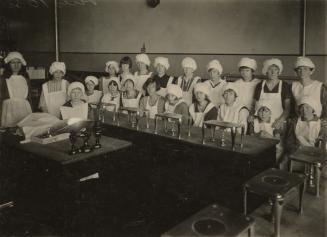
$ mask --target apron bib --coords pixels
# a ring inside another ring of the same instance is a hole
[[[59,118],[60,116],[60,108],[66,101],[66,96],[67,94],[66,89],[66,85],[67,81],[66,80],[62,80],[61,83],[61,90],[59,91],[53,92],[49,92],[48,89],[48,83],[44,83],[42,86],[43,91],[46,105],[47,107],[48,113],[55,116]]]
[[[209,103],[203,112],[195,112],[195,104],[193,103],[190,107],[189,111],[194,123],[193,122],[193,126],[200,127],[202,127],[204,119],[205,114],[206,114],[214,107],[216,107],[211,103]]]
[[[159,97],[157,100],[155,104],[156,105],[151,106],[149,103],[150,97],[148,97],[146,105],[146,108],[149,112],[149,117],[152,119],[154,119],[156,114],[158,114],[158,107]]]

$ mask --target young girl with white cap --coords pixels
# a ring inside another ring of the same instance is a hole
[[[169,84],[168,86],[167,84],[167,96],[166,94],[167,99],[165,105],[165,112],[170,113],[180,114],[183,116],[183,120],[184,119],[188,118],[188,107],[184,100],[183,101],[183,96],[181,88],[177,85],[173,84]]]
[[[103,96],[101,100],[102,103],[107,103],[114,104],[116,108],[116,110],[118,110],[120,106],[120,90],[119,92],[121,85],[120,87],[120,82],[118,78],[116,77],[112,77],[114,78],[109,79],[108,84],[108,92],[105,94]],[[114,111],[114,106],[108,106],[107,105],[106,110],[110,111]]]
[[[135,108],[139,108],[139,102],[142,95],[143,94],[139,91],[135,89],[135,80],[133,76],[129,77],[128,77],[124,80],[124,84],[123,84],[125,91],[123,91],[121,96],[122,106],[124,107]]]
[[[139,91],[144,92],[145,95],[145,91],[143,91],[143,86],[147,79],[151,77],[152,73],[152,72],[149,71],[149,69],[151,62],[147,54],[141,53],[142,54],[137,54],[135,58],[138,70],[134,73],[135,82],[136,82],[135,88]]]
[[[118,76],[122,86],[123,85],[124,85],[125,80],[132,77],[133,75],[131,71],[132,69],[132,59],[128,56],[123,56],[125,57],[121,58],[119,65],[120,69],[120,74]]]
[[[116,77],[118,80],[119,67],[118,63],[115,61],[107,61],[105,65],[105,70],[108,74],[109,75],[105,77],[101,77],[99,83],[99,90],[102,91],[103,94],[106,94],[108,91],[108,85],[110,80],[111,82],[111,78],[115,80]]]
[[[154,66],[156,70],[156,74],[153,76],[157,84],[160,85],[160,90],[157,92],[160,96],[165,97],[167,92],[166,93],[166,88],[168,84],[169,80],[173,80],[173,77],[172,77],[167,74],[167,70],[168,70],[170,66],[168,58],[164,57],[156,57],[154,62]]]
[[[86,100],[88,103],[97,104],[100,102],[102,96],[102,92],[98,90],[95,90],[95,88],[99,83],[99,81],[97,77],[93,76],[87,76],[84,81],[85,82],[86,90],[85,95],[86,93]]]
[[[67,102],[67,89],[69,82],[64,79],[66,72],[66,67],[64,62],[53,62],[50,67],[49,72],[51,76],[50,80],[42,85],[42,90],[39,104],[39,108],[44,112],[48,113],[55,116],[59,118],[60,116],[60,107]]]

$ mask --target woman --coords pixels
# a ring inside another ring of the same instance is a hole
[[[187,119],[188,117],[188,107],[186,103],[184,102],[181,88],[177,85],[173,84],[169,84],[168,86],[167,84],[167,94],[166,98],[167,98],[165,105],[165,111],[166,113],[170,113],[181,114],[183,117],[183,119]]]
[[[135,86],[137,90],[142,92],[146,92],[147,91],[143,91],[143,86],[147,79],[151,77],[152,73],[152,72],[149,71],[150,63],[151,63],[149,58],[147,54],[143,54],[143,53],[141,54],[137,54],[136,57],[136,62],[138,69],[139,70],[134,73],[134,77],[136,82],[136,86]]]
[[[120,106],[120,90],[119,92],[121,85],[120,87],[120,82],[118,78],[111,78],[109,81],[108,88],[108,92],[105,94],[104,95],[101,100],[102,103],[107,103],[114,104],[116,108],[116,110],[117,112]],[[114,106],[108,106],[105,108],[109,111],[114,111]]]
[[[259,83],[256,88],[254,94],[255,106],[256,110],[261,107],[261,104],[264,104],[267,100],[271,105],[271,109],[276,119],[273,123],[273,128],[283,130],[285,121],[289,116],[290,112],[291,96],[291,90],[289,85],[283,81],[279,80],[279,75],[282,73],[283,67],[282,63],[278,58],[269,59],[263,62],[263,66],[262,73],[269,78]],[[252,118],[248,120],[251,122]]]
[[[42,90],[39,104],[39,108],[44,112],[48,113],[57,117],[58,119],[60,116],[60,107],[67,102],[67,88],[69,84],[68,81],[63,78],[66,73],[66,67],[64,62],[53,62],[50,67],[49,72],[51,76],[51,80],[47,82],[42,85]]]
[[[249,111],[254,110],[254,102],[253,98],[255,89],[258,83],[260,83],[260,80],[255,78],[254,74],[257,68],[257,64],[255,60],[250,58],[241,58],[241,59],[238,64],[238,69],[242,78],[238,80],[235,82],[239,92],[240,93],[238,99],[239,97],[240,103],[241,103],[247,107]]]
[[[83,100],[85,92],[85,89],[83,84],[79,82],[72,82],[68,87],[68,91],[67,93],[69,97],[70,100],[60,107],[61,115],[62,115],[62,119],[78,118],[86,120],[92,113],[88,113],[89,109],[88,103],[84,100]]]
[[[173,77],[170,76],[166,73],[170,66],[168,58],[164,57],[159,57],[155,58],[154,66],[156,70],[156,75],[153,76],[156,82],[160,87],[160,90],[157,92],[160,96],[165,97],[167,92],[166,93],[166,88],[169,81],[169,80],[173,80]]]
[[[302,98],[305,97],[309,97],[313,99],[317,104],[317,109],[316,114],[319,118],[326,119],[327,115],[327,93],[326,86],[322,82],[312,79],[311,77],[315,70],[315,66],[311,59],[306,57],[298,57],[295,63],[295,70],[300,80],[292,83],[292,93],[295,100],[295,108],[298,108]],[[296,109],[298,115],[299,113]]]
[[[207,66],[207,70],[209,74],[209,80],[208,80],[204,82],[208,85],[210,93],[209,96],[211,102],[217,107],[221,104],[225,103],[224,102],[223,93],[226,85],[226,81],[221,78],[221,75],[223,71],[223,68],[218,60],[211,60]]]
[[[131,72],[132,68],[132,61],[130,57],[126,56],[120,60],[119,66],[120,68],[120,73],[118,77],[119,77],[122,86],[124,83],[127,78],[131,78],[133,76]]]
[[[99,103],[102,96],[102,92],[98,90],[95,90],[95,88],[99,83],[98,78],[97,78],[94,76],[88,76],[85,78],[86,92],[86,100],[88,103],[97,104]]]
[[[108,85],[110,80],[116,78],[118,78],[119,66],[117,62],[115,61],[108,61],[105,65],[105,70],[108,74],[109,75],[105,77],[101,77],[99,83],[99,90],[102,91],[103,94],[106,94],[108,91]]]
[[[249,113],[248,109],[241,103],[240,102],[238,98],[239,92],[239,91],[235,83],[228,83],[223,94],[224,99],[225,103],[220,105],[218,115],[218,120],[220,121],[234,123],[242,125],[244,127],[245,133],[247,130],[247,120]],[[238,129],[239,134],[241,131],[241,129]]]
[[[163,98],[157,94],[157,92],[160,88],[159,86],[153,78],[149,78],[144,84],[143,89],[147,93],[145,97],[141,98],[140,103],[140,110],[143,111],[149,111],[149,117],[153,119],[154,119],[156,114],[161,113],[163,113],[165,108],[165,102],[164,98]]]
[[[20,121],[28,115],[32,113],[30,101],[30,84],[29,77],[26,71],[26,62],[22,55],[18,52],[10,52],[5,59],[5,68],[2,81],[1,79],[1,102],[2,106],[1,127],[15,127],[19,121]]]
[[[176,84],[181,87],[181,88],[183,92],[183,98],[185,102],[186,102],[188,106],[192,104],[193,100],[193,91],[195,84],[201,81],[201,78],[197,76],[194,76],[194,72],[197,68],[197,65],[194,59],[190,57],[185,57],[182,61],[181,65],[184,71],[184,74],[174,81],[175,80],[171,80],[167,83],[172,84],[170,83]]]
[[[192,118],[193,122],[193,126],[200,127],[202,127],[204,121],[213,120],[217,120],[218,112],[217,107],[212,103],[211,102],[209,98],[210,93],[210,89],[206,83],[197,83],[194,88],[195,101],[189,108],[189,112]]]
[[[123,107],[135,108],[139,108],[139,103],[142,93],[135,89],[135,80],[133,77],[129,77],[127,78],[126,78],[123,85],[125,90],[126,91],[122,92],[122,103]]]

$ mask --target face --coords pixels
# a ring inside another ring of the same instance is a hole
[[[202,92],[199,91],[195,92],[195,97],[198,102],[202,102],[206,99],[206,95]]]
[[[72,90],[70,94],[71,99],[73,102],[80,101],[83,95],[83,93],[81,89],[80,88],[76,88]]]
[[[269,122],[269,121],[271,117],[271,110],[268,108],[264,106],[262,107],[258,110],[258,116],[261,121],[265,122]]]
[[[115,76],[116,74],[116,70],[114,66],[112,65],[110,65],[108,69],[110,77],[111,76]]]
[[[220,72],[216,69],[210,69],[209,73],[210,79],[218,79],[220,76]]]
[[[234,91],[230,89],[226,90],[223,94],[224,100],[225,98],[225,103],[228,105],[230,105],[235,102],[236,98],[236,95]]]
[[[304,79],[310,78],[310,77],[312,74],[312,69],[309,67],[305,66],[301,66],[297,68],[296,72],[299,78]]]
[[[129,72],[129,64],[122,64],[121,66],[122,72]]]
[[[115,92],[117,92],[118,88],[118,86],[115,82],[111,82],[110,84],[109,82],[108,88],[110,93]]]
[[[22,64],[20,60],[18,59],[14,59],[10,61],[10,67],[13,73],[19,73],[22,67]]]
[[[93,92],[95,87],[95,84],[91,81],[90,81],[86,83],[86,87],[89,92]]]
[[[303,120],[308,121],[312,119],[314,115],[314,111],[312,107],[310,105],[306,104],[302,104],[300,107],[300,115]]]
[[[184,70],[184,74],[187,76],[192,76],[193,72],[194,72],[193,68],[188,67],[184,67],[183,70]]]
[[[169,103],[172,104],[173,104],[177,101],[177,97],[175,95],[169,94],[168,93],[167,98]]]
[[[280,72],[279,68],[275,65],[271,65],[268,69],[267,71],[267,75],[268,79],[277,79],[279,75],[279,70]]]
[[[141,62],[137,62],[137,66],[140,72],[141,71],[147,70],[147,65],[145,63]]]
[[[147,87],[147,91],[149,95],[152,95],[156,93],[156,83],[150,83]]]
[[[166,69],[165,66],[164,66],[161,64],[157,64],[156,69],[157,73],[160,74],[165,74],[166,73]]]
[[[53,75],[53,79],[58,80],[62,79],[64,75],[64,73],[62,71],[58,70],[54,72]]]
[[[240,73],[242,77],[245,81],[249,81],[252,80],[253,76],[253,72],[251,68],[246,67],[242,67],[241,69],[240,67]]]
[[[134,89],[134,85],[133,81],[129,80],[126,80],[126,82],[124,84],[125,89],[128,90],[133,90]]]

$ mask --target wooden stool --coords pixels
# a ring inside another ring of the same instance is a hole
[[[274,229],[274,237],[280,237],[280,224],[283,206],[285,197],[290,193],[293,188],[299,187],[299,212],[302,213],[303,211],[302,207],[303,193],[304,195],[305,177],[300,174],[288,173],[288,172],[271,168],[271,169],[264,171],[247,181],[244,186],[244,214],[247,215],[247,193],[250,192],[270,198],[273,202],[274,205],[273,214],[275,218]]]
[[[188,219],[179,224],[167,232],[161,235],[161,237],[165,237],[198,236],[210,236],[214,237],[233,236],[239,236],[242,232],[249,231],[249,236],[251,233],[251,228],[253,225],[254,221],[252,218],[244,216],[243,214],[236,213],[224,207],[220,206],[216,204],[213,204],[201,210],[197,213],[192,216]]]
[[[292,166],[292,162],[299,162],[304,164],[305,166],[304,173],[307,177],[307,181],[309,181],[309,184],[313,184],[315,187],[315,192],[317,197],[319,197],[320,176],[322,167],[325,165],[326,159],[326,150],[321,148],[313,147],[300,147],[294,154],[290,155],[289,167],[289,171],[292,172],[293,168]],[[312,183],[313,179],[315,182]]]

